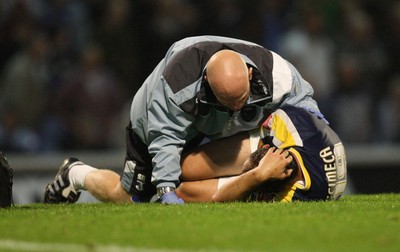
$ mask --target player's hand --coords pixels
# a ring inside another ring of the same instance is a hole
[[[292,162],[293,158],[287,150],[279,149],[275,147],[270,147],[266,155],[262,158],[257,168],[257,176],[260,181],[265,181],[271,179],[276,179],[281,180],[286,178],[290,176],[294,169],[288,169],[288,165]]]
[[[166,205],[173,204],[184,204],[184,203],[183,199],[178,197],[175,192],[168,192],[161,196],[160,201],[163,204],[168,204]]]

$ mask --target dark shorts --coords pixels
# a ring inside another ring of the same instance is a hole
[[[151,183],[152,173],[152,158],[148,151],[147,145],[141,141],[139,137],[134,133],[130,124],[126,128],[126,153],[124,169],[121,178],[121,182],[123,189],[133,196],[132,199],[138,202],[148,202],[156,193],[156,186]],[[188,142],[184,148],[183,152],[188,151],[194,147],[199,145],[204,139],[204,135],[200,135]]]
[[[141,201],[145,202],[150,201],[151,197],[156,194],[156,187],[151,183],[152,169],[152,159],[149,153],[147,147],[132,130],[130,125],[126,127],[126,151],[125,164],[123,172],[121,176],[121,183],[123,187],[129,194],[133,195],[134,201]]]

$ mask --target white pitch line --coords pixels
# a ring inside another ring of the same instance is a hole
[[[45,251],[54,252],[71,252],[69,251],[79,252],[85,251],[92,252],[187,252],[195,250],[195,251],[220,252],[234,252],[239,250],[211,249],[154,249],[146,248],[126,247],[114,245],[97,245],[89,244],[85,245],[81,244],[65,243],[46,243],[34,242],[22,241],[7,239],[0,239],[0,251],[30,251],[47,252]]]
[[[78,252],[82,251],[105,252],[170,252],[175,251],[179,252],[190,251],[188,250],[164,249],[152,249],[129,247],[125,247],[113,245],[88,245],[65,243],[46,243],[32,242],[12,240],[0,240],[0,251],[16,251],[38,251],[65,252],[74,251]]]

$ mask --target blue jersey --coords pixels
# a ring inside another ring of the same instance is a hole
[[[329,126],[324,119],[304,109],[290,106],[285,106],[273,113],[264,123],[260,133],[262,144],[268,144],[281,148],[288,149],[302,173],[304,178],[304,181],[295,181],[288,183],[277,192],[263,192],[251,196],[256,200],[265,200],[284,201],[288,202],[296,200],[308,201],[313,200],[334,200],[340,198],[344,191],[346,184],[347,176],[346,159],[344,147],[341,141],[337,135]]]

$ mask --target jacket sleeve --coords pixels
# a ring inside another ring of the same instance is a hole
[[[194,120],[194,116],[182,111],[175,101],[173,93],[165,82],[165,80],[161,77],[153,92],[148,109],[148,146],[150,155],[153,157],[152,162],[153,168],[152,179],[152,183],[158,187],[165,186],[177,186],[179,182],[179,177],[181,173],[180,158],[187,134],[189,128]]]

